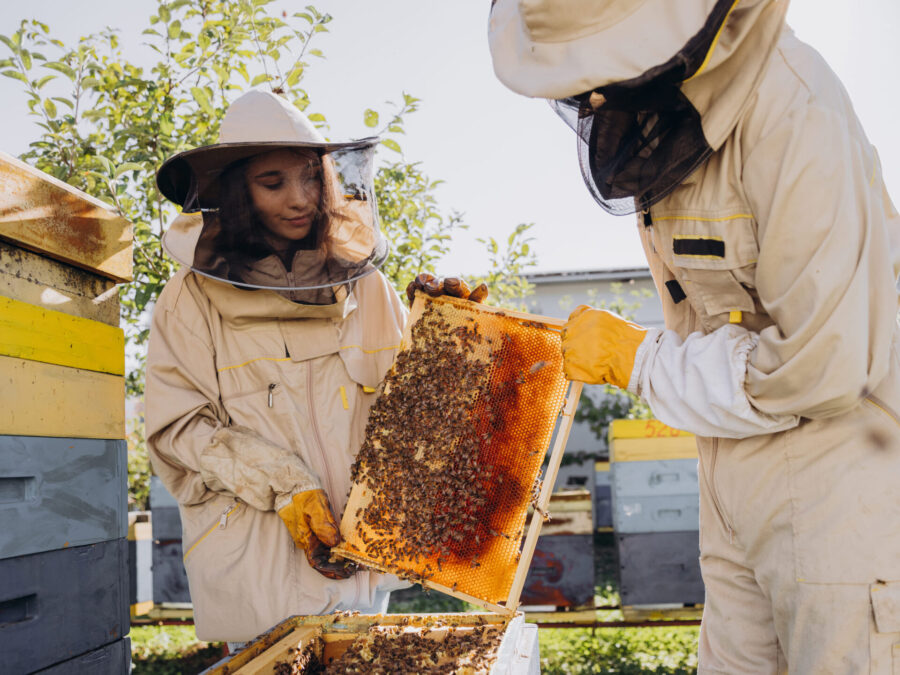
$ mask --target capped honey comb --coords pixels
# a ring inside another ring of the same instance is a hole
[[[334,550],[336,554],[403,577],[490,603],[507,602],[519,562],[527,511],[538,495],[540,470],[569,386],[562,371],[560,321],[443,296],[434,298],[418,293],[405,329],[401,347],[370,414],[364,442],[353,468],[353,485],[341,525],[342,543]]]

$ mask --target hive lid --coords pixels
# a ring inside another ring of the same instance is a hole
[[[118,214],[107,204],[5,153],[0,152],[0,237],[28,249],[90,271],[118,282],[132,281],[132,226],[126,219]]]
[[[380,570],[390,572],[501,614],[515,612],[543,519],[534,517],[526,527],[527,508],[532,505],[545,514],[581,390],[581,383],[568,383],[563,374],[560,341],[562,321],[442,296],[435,299],[420,293],[413,304],[399,351],[371,411],[365,440],[353,468],[353,484],[341,525],[342,542],[333,553]],[[540,470],[553,437],[555,443],[541,484]]]

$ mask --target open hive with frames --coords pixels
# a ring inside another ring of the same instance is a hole
[[[479,674],[515,672],[513,664],[522,660],[521,643],[524,632],[524,617],[520,614],[514,617],[503,617],[491,614],[363,615],[353,612],[339,612],[323,616],[296,616],[286,619],[236,652],[204,671],[203,675],[339,675],[364,672],[374,675],[417,673],[436,675],[455,673]]]
[[[342,542],[332,553],[392,573],[505,615],[515,611],[542,521],[535,517],[525,532],[528,507],[545,512],[582,386],[567,381],[563,375],[560,342],[561,321],[443,296],[434,298],[418,293],[405,329],[401,347],[370,414],[364,442],[353,468],[353,485],[341,525]],[[540,471],[555,432],[555,442],[542,485]]]

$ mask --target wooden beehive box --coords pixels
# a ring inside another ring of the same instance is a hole
[[[129,652],[124,636],[128,631],[127,459],[124,412],[124,337],[119,325],[118,283],[131,279],[131,225],[99,201],[7,155],[0,153],[0,608],[0,638],[3,666],[10,672],[31,672],[51,667],[76,673],[83,663],[110,663],[110,672],[127,668]]]
[[[526,626],[522,615],[503,617],[493,614],[360,615],[348,612],[322,616],[296,616],[285,620],[238,651],[204,671],[203,675],[266,675],[292,672],[289,665],[297,659],[296,672],[321,672],[320,666],[330,666],[333,672],[350,673],[372,671],[418,673],[447,672],[446,667],[454,666],[453,672],[482,673],[505,673],[536,672],[536,626]]]
[[[399,351],[370,415],[365,441],[354,466],[354,482],[341,524],[342,544],[333,552],[367,566],[396,574],[498,613],[515,612],[543,519],[535,517],[526,528],[527,511],[531,505],[545,515],[581,389],[580,383],[569,383],[563,375],[560,342],[561,321],[446,297],[431,298],[420,293],[414,302]],[[541,484],[540,471],[555,431],[555,443]]]

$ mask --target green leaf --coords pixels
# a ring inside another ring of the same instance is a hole
[[[216,114],[209,95],[209,91],[204,87],[192,87],[190,91],[194,99],[199,105],[202,110],[208,114],[213,116]]]
[[[165,116],[159,120],[159,129],[161,133],[165,136],[169,136],[174,133],[175,127],[173,121],[169,117]]]
[[[13,53],[17,52],[17,47],[11,39],[4,35],[0,35],[0,39]]]
[[[144,168],[141,164],[132,162],[127,162],[120,165],[116,168],[114,175],[115,178],[119,178],[123,174],[129,171],[140,171]]]
[[[264,73],[256,76],[251,82],[251,87],[260,84],[269,80],[269,76]]]
[[[310,24],[314,23],[313,17],[309,14],[304,12],[297,12],[292,15],[297,18],[301,18],[305,20]]]
[[[308,120],[315,122],[325,122],[326,120],[325,116],[320,113],[315,113],[308,115]]]
[[[40,90],[46,83],[56,78],[56,76],[52,75],[47,75],[33,82],[33,85],[36,90]]]
[[[381,144],[398,153],[402,153],[401,147],[395,140],[391,139],[385,139],[381,141]]]
[[[43,106],[49,118],[55,118],[57,115],[57,109],[55,105],[51,99],[44,99]]]
[[[181,34],[181,22],[177,20],[169,24],[167,31],[168,37],[171,39],[177,39]]]
[[[300,80],[303,74],[304,70],[302,66],[297,66],[299,67],[293,69],[289,74],[287,78],[286,83],[288,87],[292,87],[296,85]]]
[[[51,69],[66,75],[70,80],[74,80],[76,76],[74,69],[64,63],[58,62],[47,62],[41,65],[46,68]]]
[[[324,53],[319,49],[310,49],[308,53],[313,56],[319,57],[320,58],[324,58]]]
[[[30,70],[32,66],[32,60],[31,55],[28,51],[23,49],[20,53],[20,57],[24,66],[26,70]]]
[[[159,10],[159,17],[162,22],[168,23],[171,17],[170,11],[164,4],[160,3]]]
[[[364,122],[367,127],[373,128],[377,126],[379,121],[379,115],[377,111],[370,109],[366,109],[364,113]]]
[[[25,75],[18,71],[8,70],[7,71],[3,71],[0,74],[10,78],[19,80],[28,85],[28,80]]]
[[[103,167],[109,175],[113,175],[114,171],[114,167],[112,163],[109,159],[102,155],[97,155],[96,159]]]

